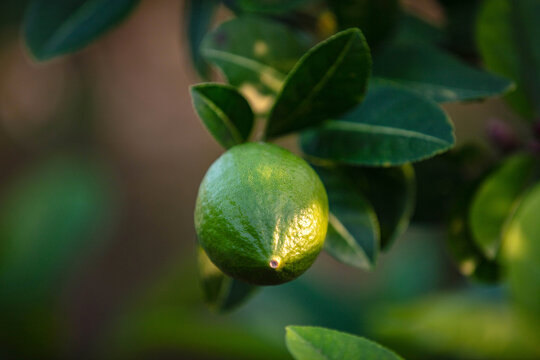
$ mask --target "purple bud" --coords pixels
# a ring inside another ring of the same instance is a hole
[[[528,145],[529,151],[533,153],[534,154],[540,154],[540,142],[538,141],[531,141]]]
[[[487,125],[487,135],[490,141],[497,147],[504,152],[508,152],[514,150],[519,146],[519,142],[512,128],[505,122],[498,119],[491,119]]]
[[[534,125],[533,126],[533,133],[536,138],[540,139],[540,119],[537,119]]]

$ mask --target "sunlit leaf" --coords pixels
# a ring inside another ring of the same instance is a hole
[[[540,240],[539,242],[540,226],[539,216],[540,212],[540,185],[537,184],[524,198],[508,228],[504,238],[503,251],[504,259],[507,266],[507,274],[513,296],[518,305],[526,312],[528,318],[538,326],[540,322]]]
[[[447,102],[480,99],[493,96],[503,95],[514,88],[512,82],[497,75],[473,68],[454,57],[428,44],[412,43],[394,43],[388,45],[378,53],[374,63],[374,75],[378,77],[393,81],[437,102]]]
[[[303,132],[301,138],[301,149],[310,157],[355,165],[383,166],[398,165],[428,158],[448,150],[454,143],[453,126],[444,111],[438,106],[414,93],[388,85],[372,84],[363,103],[341,118],[324,122],[321,126]]]
[[[362,101],[365,93],[371,68],[371,58],[368,46],[360,30],[354,28],[339,33],[320,43],[307,52],[299,61],[293,70],[289,73],[282,90],[278,96],[269,116],[265,133],[268,138],[279,136],[308,127],[314,126],[326,119],[339,116],[352,108]]]
[[[283,82],[287,74],[302,55],[309,47],[308,39],[280,23],[252,15],[239,17],[221,24],[218,28],[208,34],[202,42],[200,50],[205,59],[218,67],[231,85],[236,86],[250,101],[254,109],[265,111],[270,107],[275,95],[280,91]]]
[[[209,131],[220,144],[226,148],[245,142],[248,138],[253,127],[254,117],[253,113],[248,103],[238,91],[234,87],[227,85],[212,83],[193,85],[190,90],[194,108],[202,121]]]
[[[540,2],[536,0],[492,0],[484,1],[477,24],[477,41],[480,52],[487,68],[495,72],[514,80],[517,85],[517,90],[507,96],[507,100],[520,115],[531,119],[540,116],[540,41],[540,23],[537,18],[540,13]]]
[[[130,13],[140,0],[117,0],[113,1],[103,0],[82,0],[60,1],[34,0],[28,6],[25,17],[23,27],[26,44],[32,54],[37,60],[44,61],[60,55],[74,52],[83,48],[110,29],[119,24]]]
[[[472,234],[476,243],[488,258],[493,259],[497,254],[505,231],[505,227],[512,216],[521,199],[522,194],[531,182],[536,169],[534,157],[526,154],[519,154],[508,158],[497,171],[492,174],[482,183],[473,199],[469,214],[469,218]]]
[[[376,343],[361,337],[333,330],[318,327],[296,326],[288,326],[286,329],[286,341],[288,349],[296,360],[341,360],[345,359],[352,360],[398,360],[402,358],[396,354]]]

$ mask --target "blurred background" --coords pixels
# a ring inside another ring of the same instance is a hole
[[[447,254],[444,229],[418,220],[383,258],[375,271],[369,273],[344,266],[324,254],[306,274],[292,283],[260,290],[246,305],[229,314],[217,314],[206,309],[198,281],[193,210],[199,184],[208,166],[223,152],[193,113],[187,86],[198,81],[189,57],[183,21],[184,2],[176,0],[143,0],[129,19],[80,53],[43,64],[33,63],[25,49],[18,29],[27,0],[1,0],[0,13],[0,359],[54,358],[63,359],[289,359],[284,342],[284,326],[292,324],[324,326],[373,338],[411,359],[540,359],[539,336],[517,319],[508,305],[504,286],[479,285],[461,276]],[[513,122],[514,116],[499,99],[480,103],[444,105],[456,124],[458,143],[486,143],[485,127],[493,118]],[[405,1],[408,10],[436,24],[445,22],[445,15],[434,1]],[[294,138],[287,138],[281,144],[294,149]],[[220,9],[220,20],[231,15]],[[420,182],[418,193],[425,191]]]

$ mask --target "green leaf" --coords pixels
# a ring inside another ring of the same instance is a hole
[[[416,186],[414,168],[409,164],[400,167],[382,168],[356,167],[348,167],[344,169],[348,179],[354,184],[356,189],[360,191],[372,205],[377,217],[380,227],[380,243],[382,250],[387,250],[392,245],[394,241],[404,233],[407,228],[414,209],[416,190]]]
[[[106,240],[112,216],[113,197],[111,191],[110,184],[101,167],[93,161],[79,156],[63,156],[48,160],[19,178],[5,193],[0,211],[0,285],[3,294],[0,298],[0,306],[7,305],[11,312],[15,307],[23,312],[56,296],[66,278],[81,261]]]
[[[387,38],[395,28],[399,18],[400,12],[400,3],[396,0],[329,0],[329,6],[337,18],[339,29],[342,30],[353,27],[360,28],[365,36],[371,48],[373,48]]]
[[[213,83],[206,83],[192,86],[190,90],[194,108],[202,121],[209,131],[214,137],[223,147],[228,148],[245,142],[248,138],[253,127],[254,117],[253,113],[249,105],[242,95],[232,86]]]
[[[402,15],[397,28],[396,33],[392,41],[396,43],[416,43],[420,42],[422,43],[437,44],[442,42],[444,35],[441,29],[425,21],[414,15],[406,13]]]
[[[204,38],[200,50],[205,59],[218,67],[231,85],[238,87],[243,94],[249,99],[255,109],[268,110],[275,96],[280,90],[287,74],[309,46],[307,38],[293,31],[283,24],[252,15],[233,19],[222,24]],[[254,102],[261,103],[258,107]]]
[[[480,186],[473,199],[469,213],[469,219],[474,240],[479,247],[488,258],[492,259],[496,257],[505,231],[505,227],[515,211],[522,194],[530,183],[536,171],[535,157],[526,154],[519,154],[506,159],[499,169],[489,176]]]
[[[60,1],[34,0],[27,8],[23,27],[26,44],[34,57],[41,62],[57,56],[78,51],[124,20],[139,2],[139,0],[117,0],[113,1],[103,0],[82,0]]]
[[[340,116],[361,102],[365,93],[368,79],[371,69],[371,58],[368,46],[360,30],[354,28],[339,33],[318,44],[305,54],[289,74],[281,92],[278,96],[269,116],[265,133],[268,138],[274,137],[315,125],[328,118]]]
[[[371,269],[376,262],[379,250],[379,244],[380,240],[379,227],[376,215],[371,205],[353,184],[340,168],[328,168],[317,167],[316,170],[324,184],[327,191],[329,204],[329,225],[324,247],[327,252],[339,261],[348,265],[364,269]]]
[[[333,330],[318,327],[298,326],[288,326],[286,329],[286,341],[287,347],[296,360],[341,360],[345,359],[352,360],[398,360],[402,358],[396,354],[376,343],[364,338]]]
[[[512,307],[496,298],[502,295],[484,290],[485,294],[471,292],[430,296],[406,303],[400,302],[375,308],[370,311],[372,333],[391,347],[400,345],[408,350],[404,355],[414,359],[489,359],[493,360],[536,359],[540,357],[539,334],[533,331],[520,321]]]
[[[314,0],[232,0],[228,2],[230,2],[233,8],[240,11],[258,13],[277,14],[286,13],[295,10],[308,3]]]
[[[312,158],[357,165],[382,166],[399,165],[428,158],[447,150],[454,145],[453,126],[445,113],[439,106],[411,92],[391,86],[383,85],[372,85],[365,100],[362,104],[340,119],[326,121],[320,127],[302,132],[301,145],[303,151]]]
[[[465,185],[456,192],[453,192],[453,207],[449,210],[447,244],[449,251],[457,265],[460,272],[465,276],[483,283],[495,283],[499,281],[501,277],[501,267],[497,261],[492,259],[488,259],[474,241],[468,217],[469,213],[469,205],[476,189],[477,189],[477,184],[481,181],[477,181],[469,185]]]
[[[509,225],[505,235],[503,247],[503,256],[507,270],[507,275],[513,297],[522,310],[526,313],[531,321],[537,325],[540,324],[540,242],[538,241],[540,232],[540,223],[539,219],[540,209],[540,184],[536,184],[536,186],[525,196],[516,213]]]
[[[495,72],[513,79],[517,85],[517,90],[507,96],[508,103],[521,115],[529,119],[533,119],[540,116],[540,41],[540,23],[537,18],[540,11],[540,2],[536,0],[491,0],[484,2],[478,19],[476,37],[480,52],[487,68]]]
[[[254,294],[258,287],[246,283],[230,277],[221,272],[211,261],[204,250],[199,247],[199,272],[201,280],[205,299],[209,307],[219,312],[229,311],[239,306]]]
[[[202,41],[210,26],[219,4],[219,0],[191,0],[186,2],[187,6],[186,17],[188,42],[192,61],[196,70],[201,78],[206,79],[208,78],[209,68],[200,52],[200,48]]]
[[[426,43],[422,44],[402,43],[394,43],[388,45],[378,53],[374,63],[373,71],[375,76],[393,81],[437,102],[447,102],[482,99],[488,97],[501,95],[513,89],[512,82],[497,75],[488,73],[478,69],[473,68],[441,50]]]

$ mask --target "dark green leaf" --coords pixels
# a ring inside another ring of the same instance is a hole
[[[416,16],[407,14],[403,14],[398,24],[393,41],[397,43],[422,43],[437,44],[442,42],[444,35],[441,29],[432,25],[432,24],[426,22]]]
[[[469,58],[477,58],[477,52],[474,33],[479,10],[482,0],[442,0],[440,2],[444,9],[447,21],[445,27],[445,44],[452,52],[456,52]]]
[[[519,203],[522,194],[531,181],[536,169],[534,157],[526,154],[519,154],[506,159],[499,169],[489,176],[481,185],[474,196],[469,213],[469,218],[472,234],[477,245],[489,259],[494,259],[498,252],[504,234],[505,228]]]
[[[0,212],[0,285],[3,294],[0,298],[0,304],[23,309],[27,306],[33,306],[56,295],[61,284],[82,259],[101,245],[106,238],[111,218],[111,208],[113,200],[109,183],[99,166],[86,158],[65,156],[50,160],[19,179],[5,194]]]
[[[538,184],[525,196],[508,228],[504,238],[503,251],[505,263],[507,266],[507,274],[513,296],[515,300],[520,307],[536,325],[540,324],[540,240],[539,242],[540,226],[539,216],[540,212],[540,185]]]
[[[402,235],[407,228],[414,209],[415,197],[416,192],[414,168],[409,164],[400,167],[384,168],[350,167],[344,169],[348,178],[373,206],[375,212],[380,226],[381,248],[383,250],[388,249],[397,238]]]
[[[339,120],[330,120],[323,123],[320,127],[303,132],[301,138],[301,147],[309,157],[357,165],[382,166],[398,165],[427,158],[448,150],[454,143],[453,126],[444,111],[437,105],[411,92],[388,85],[372,85],[364,102]]]
[[[477,24],[477,42],[486,67],[495,72],[513,79],[517,85],[517,91],[508,95],[507,99],[514,109],[524,117],[532,119],[540,116],[540,40],[540,23],[537,18],[540,13],[540,0],[491,0],[484,1]]]
[[[373,48],[390,35],[394,29],[398,21],[400,13],[400,6],[398,0],[331,0],[327,2],[336,16],[340,31],[352,27],[360,28],[365,36],[370,46]]]
[[[228,1],[235,10],[247,12],[260,13],[276,14],[285,13],[292,11],[314,0],[230,0]]]
[[[402,358],[396,354],[376,343],[364,338],[328,329],[318,327],[296,326],[288,326],[286,329],[286,339],[287,347],[296,360],[371,360],[398,360]]]
[[[328,118],[340,116],[361,102],[364,96],[371,67],[371,60],[369,48],[360,30],[356,29],[350,29],[339,33],[320,43],[314,47],[301,58],[293,70],[289,73],[282,90],[278,96],[269,116],[265,134],[269,138],[274,137],[315,125]]]
[[[247,300],[259,288],[228,276],[221,272],[210,260],[203,249],[199,247],[199,272],[201,279],[205,299],[208,305],[214,310],[221,312],[233,310]]]
[[[428,44],[413,44],[393,43],[381,50],[374,62],[374,75],[395,82],[437,102],[447,102],[480,99],[504,94],[513,88],[513,84],[508,80],[497,75],[488,73],[478,69],[473,68],[450,55]]]
[[[234,87],[227,85],[211,83],[206,83],[192,86],[190,90],[194,108],[202,121],[210,132],[219,143],[226,148],[243,143],[247,140],[253,127],[254,117],[253,113],[248,103],[243,97]]]
[[[60,55],[77,51],[83,48],[122,21],[133,9],[139,2],[139,0],[117,0],[113,1],[103,0],[80,0],[62,1],[34,0],[27,9],[24,21],[24,34],[27,46],[32,54],[37,60],[44,61]]]
[[[325,244],[325,250],[340,262],[363,269],[371,269],[376,262],[379,250],[380,234],[376,215],[371,205],[353,184],[339,168],[327,168],[317,167],[316,170],[324,184],[327,191],[329,204],[329,226]]]
[[[187,32],[191,57],[194,65],[199,75],[204,79],[208,79],[209,68],[207,64],[204,60],[200,52],[200,48],[202,41],[208,30],[211,24],[212,19],[219,5],[219,0],[190,0],[186,2],[188,8],[186,12],[188,18],[184,21],[188,24],[187,28]]]
[[[446,220],[455,198],[463,189],[469,187],[471,183],[485,174],[495,160],[491,151],[483,145],[476,143],[471,143],[454,149],[442,155],[414,165],[417,185],[418,190],[416,200],[416,206],[412,221],[423,223],[440,223]]]
[[[306,38],[291,30],[283,24],[255,16],[243,16],[224,23],[206,36],[201,45],[201,52],[205,59],[219,67],[230,84],[237,87],[250,101],[255,110],[267,111],[276,94],[280,91],[283,82],[287,74],[309,46]]]

